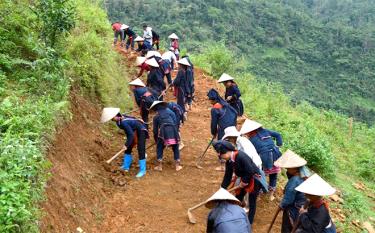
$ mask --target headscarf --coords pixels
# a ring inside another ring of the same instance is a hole
[[[210,89],[208,93],[207,94],[207,95],[209,99],[210,100],[214,100],[218,103],[222,105],[223,107],[227,107],[228,108],[237,115],[237,111],[227,102],[222,98],[216,90],[212,88],[213,89]]]
[[[213,142],[213,146],[216,152],[220,154],[224,154],[228,152],[229,151],[235,151],[236,149],[233,144],[225,140],[218,140]]]

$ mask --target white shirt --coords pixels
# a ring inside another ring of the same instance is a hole
[[[150,27],[147,27],[146,30],[143,31],[143,38],[147,41],[152,45],[152,32]]]
[[[244,137],[240,136],[238,137],[236,142],[238,150],[245,152],[252,160],[257,167],[261,169],[262,167],[262,162],[260,157],[257,152],[255,148],[249,139],[248,139]]]
[[[165,60],[169,60],[171,63],[176,61],[177,59],[175,55],[172,51],[168,51],[162,54],[162,59]]]

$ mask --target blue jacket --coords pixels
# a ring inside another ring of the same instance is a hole
[[[183,123],[183,118],[184,120],[183,116],[184,112],[182,108],[177,103],[173,102],[169,102],[168,104],[168,108],[174,112],[176,117],[176,120],[178,128],[179,128],[181,123]]]
[[[230,103],[235,102],[240,98],[241,94],[239,89],[237,85],[233,85],[228,88],[226,88],[225,97],[226,100],[228,96],[232,96],[232,100],[228,102]]]
[[[156,109],[157,113],[154,117],[153,120],[153,131],[154,139],[156,142],[159,136],[160,136],[159,132],[163,125],[167,124],[170,125],[174,125],[176,128],[177,130],[177,119],[174,112],[172,111],[168,108],[162,107],[160,107]],[[164,134],[166,132],[160,132]]]
[[[237,120],[237,114],[233,108],[228,105],[226,106],[216,103],[214,106],[211,110],[211,132],[212,136],[217,134],[219,141],[224,135],[224,129],[230,126],[236,126]]]
[[[251,228],[249,223],[248,218],[244,210],[238,205],[229,203],[224,201],[219,203],[216,207],[211,210],[208,216],[207,224],[207,228],[206,232],[209,233],[251,233]]]
[[[276,140],[276,145],[280,147],[283,144],[281,134],[275,131],[268,130],[268,129],[261,128],[257,130],[257,134],[254,136],[250,138],[250,140],[256,149],[258,153],[259,154],[263,153],[268,150],[274,149],[275,145],[273,138],[277,139]]]
[[[163,74],[159,68],[151,68],[151,69],[147,77],[147,86],[153,89],[154,90],[160,95],[162,91],[164,91],[166,87],[163,79],[164,75]]]
[[[135,100],[138,106],[141,106],[142,99],[149,98],[150,98],[151,103],[151,105],[153,101],[157,99],[157,95],[154,91],[149,88],[145,87],[139,87],[133,90],[134,94]]]
[[[284,196],[280,204],[280,206],[283,210],[288,212],[290,217],[291,217],[295,222],[298,217],[299,213],[299,209],[305,204],[306,200],[306,199],[303,193],[296,191],[295,188],[305,181],[298,175],[296,176],[292,176],[289,178],[287,183],[284,189]]]
[[[126,147],[130,147],[133,143],[135,132],[140,132],[138,131],[143,130],[147,131],[147,130],[144,124],[139,120],[135,118],[132,118],[126,117],[120,121],[117,121],[116,123],[119,128],[124,130],[127,140],[126,138],[125,145]]]

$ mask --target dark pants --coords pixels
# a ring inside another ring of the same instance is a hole
[[[275,191],[277,183],[277,178],[278,174],[276,173],[272,174],[269,174],[269,187],[270,191]]]
[[[287,208],[283,210],[282,223],[281,229],[281,233],[288,233],[292,232],[293,227],[290,221],[289,216],[289,209]]]
[[[165,75],[167,79],[168,84],[171,84],[172,83],[171,72],[167,74],[165,74]]]
[[[118,38],[120,35],[121,42],[123,42],[124,38],[124,31],[122,30],[118,31],[114,31],[114,43],[116,46]]]
[[[186,112],[185,105],[185,97],[183,92],[180,87],[179,89],[178,87],[177,98],[177,104],[182,108],[184,113]]]
[[[128,37],[126,44],[126,49],[128,49],[131,44],[131,48],[134,49],[134,43],[135,45],[134,38],[130,37]]]
[[[186,100],[189,106],[190,105],[191,105],[193,101],[192,97],[190,96],[191,97],[187,97]]]
[[[158,41],[153,41],[153,43],[152,47],[154,47],[154,45],[156,45],[156,49],[159,50],[159,41],[157,40]]]
[[[248,217],[250,224],[253,224],[256,211],[256,203],[260,188],[261,188],[261,184],[256,180],[254,182],[254,188],[253,192],[249,193],[249,197],[248,201],[249,205],[249,210]],[[246,196],[246,191],[243,189],[242,189],[240,194],[236,196],[240,201],[243,201],[245,194]]]
[[[137,144],[138,156],[139,160],[141,160],[145,159],[146,145],[146,136],[147,134],[145,130],[141,130],[137,131],[138,142]],[[125,154],[131,154],[132,152],[133,146],[130,146],[125,152]]]
[[[157,142],[157,158],[160,162],[163,158],[163,152],[165,148],[164,142],[160,137]],[[179,145],[177,144],[171,146],[174,154],[174,160],[178,161],[180,158]]]

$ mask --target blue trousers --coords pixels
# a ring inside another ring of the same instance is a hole
[[[165,148],[164,142],[163,140],[159,138],[157,144],[157,160],[161,161],[163,158],[163,152]],[[174,160],[176,161],[180,160],[180,158],[179,145],[177,144],[171,146],[174,154]]]

